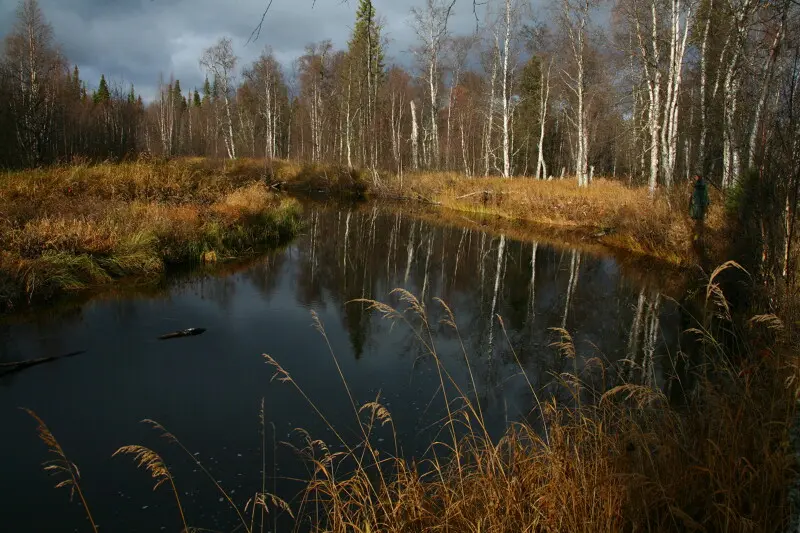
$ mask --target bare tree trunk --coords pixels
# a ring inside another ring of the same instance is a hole
[[[437,64],[436,59],[432,59],[429,66],[429,80],[430,102],[430,165],[435,168],[438,168],[439,160],[438,114],[438,84],[435,76],[438,76]]]
[[[465,135],[464,129],[463,116],[459,116],[459,125],[461,141],[461,150],[464,168],[465,175],[470,176],[472,175],[468,162],[468,158],[466,146]]]
[[[505,36],[503,50],[503,77],[502,82],[503,106],[503,177],[508,179],[511,175],[510,130],[509,131],[510,117],[509,103],[510,95],[510,91],[508,86],[510,82],[509,65],[509,61],[511,30],[511,0],[505,0]]]
[[[712,18],[714,11],[714,0],[709,0],[708,11],[703,32],[703,36],[700,53],[700,97],[701,127],[700,138],[698,148],[698,155],[695,168],[697,173],[701,174],[705,174],[705,164],[708,121],[707,90],[708,66],[708,43]]]
[[[415,171],[419,169],[419,133],[415,101],[412,99],[410,103],[412,120],[412,132],[411,136],[412,148],[412,163]]]
[[[229,98],[227,94],[225,94],[224,98],[227,126],[226,148],[227,148],[229,159],[236,159],[236,152],[231,111],[231,107]]]
[[[349,65],[348,72],[348,82],[346,112],[346,144],[347,162],[348,168],[353,168],[351,145],[351,105],[352,67]]]
[[[681,17],[682,5],[681,0],[672,0],[671,18],[670,57],[667,86],[667,95],[663,113],[662,140],[662,168],[664,183],[667,188],[671,187],[677,159],[677,130],[679,114],[678,98],[682,81],[683,61],[689,29],[690,9],[685,15],[685,22],[681,37]]]
[[[761,123],[761,118],[775,66],[778,50],[784,35],[788,8],[788,4],[783,11],[780,27],[773,40],[770,50],[768,60],[764,65],[762,71],[762,83],[759,97],[755,111],[749,140],[748,151],[748,168],[753,168],[755,164],[756,148],[758,133]]]
[[[489,176],[491,171],[492,149],[493,122],[494,114],[495,89],[497,72],[497,56],[499,52],[499,44],[496,39],[492,67],[492,74],[490,84],[490,90],[488,108],[487,121],[485,137],[485,176]]]
[[[651,18],[652,30],[650,51],[645,43],[638,13],[636,13],[636,28],[645,74],[647,79],[648,91],[650,103],[649,107],[648,120],[650,139],[650,172],[648,186],[650,194],[654,196],[658,183],[658,177],[660,146],[661,85],[660,54],[658,35],[658,19],[656,5],[656,0],[651,0]]]
[[[552,59],[548,65],[546,78],[543,65],[540,64],[541,74],[540,97],[540,132],[538,144],[538,154],[536,175],[536,179],[546,179],[547,173],[547,169],[544,158],[544,149],[545,131],[550,89],[550,73],[552,65]]]
[[[562,17],[563,25],[568,34],[577,71],[574,76],[564,71],[565,76],[569,79],[568,86],[575,95],[577,100],[577,107],[574,123],[576,131],[575,169],[579,186],[584,187],[588,186],[588,162],[589,140],[585,98],[586,94],[585,52],[587,35],[587,29],[591,0],[580,0],[577,8],[572,6],[569,0],[562,0]],[[577,23],[573,22],[571,17],[574,13],[578,18]]]

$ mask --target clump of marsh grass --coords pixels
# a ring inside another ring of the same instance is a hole
[[[664,392],[651,384],[624,380],[606,361],[580,353],[568,331],[558,328],[553,346],[567,360],[584,359],[582,367],[575,363],[571,372],[552,374],[553,386],[565,386],[572,400],[562,404],[554,393],[544,402],[511,349],[537,406],[529,415],[511,424],[500,437],[490,435],[475,388],[474,370],[462,341],[460,345],[472,390],[464,389],[441,361],[430,309],[409,291],[393,290],[398,306],[370,300],[357,300],[385,319],[409,328],[438,374],[441,399],[446,412],[439,434],[420,461],[412,461],[398,453],[397,432],[391,412],[378,396],[360,405],[352,394],[318,315],[312,314],[313,324],[326,341],[360,430],[354,442],[343,438],[320,406],[277,360],[264,354],[276,380],[294,388],[331,431],[340,446],[333,446],[299,428],[302,444],[295,448],[311,467],[308,481],[296,508],[266,491],[265,420],[263,401],[259,417],[262,437],[262,485],[241,509],[193,454],[160,424],[145,420],[170,442],[179,446],[201,469],[236,512],[244,532],[253,533],[259,513],[262,530],[270,508],[297,516],[297,526],[321,533],[451,531],[623,532],[627,531],[784,531],[788,510],[787,495],[795,464],[787,433],[794,419],[800,372],[797,357],[780,339],[785,324],[775,315],[758,315],[747,321],[747,328],[764,328],[776,341],[768,348],[751,342],[725,342],[715,338],[716,333],[739,331],[719,280],[724,271],[740,268],[731,262],[715,270],[707,282],[704,313],[695,326],[704,359],[691,383],[680,384],[685,396],[680,404],[671,403]],[[130,453],[160,484],[173,479],[156,452],[140,447],[125,447],[116,453]],[[455,316],[442,300],[433,300],[442,315],[440,323],[461,338]],[[375,429],[388,426],[394,436],[393,454],[374,442]],[[603,379],[599,386],[592,376],[592,368],[600,367]],[[615,383],[607,383],[608,376],[618,376]],[[64,471],[74,476],[70,462]]]
[[[297,202],[279,197],[264,183],[261,168],[255,162],[245,161],[232,165],[191,159],[166,162],[153,161],[61,167],[6,173],[0,176],[0,274],[3,278],[0,295],[7,307],[25,299],[46,299],[56,294],[109,283],[121,277],[157,278],[167,265],[178,263],[200,264],[203,254],[212,251],[220,258],[243,256],[287,240],[299,232],[300,208]]]
[[[552,376],[555,383],[566,386],[576,401],[562,406],[554,397],[543,404],[533,386],[529,386],[539,409],[536,417],[513,423],[499,439],[490,437],[478,403],[456,383],[439,358],[427,308],[407,291],[395,290],[401,309],[376,301],[367,302],[376,313],[409,326],[439,373],[439,392],[447,411],[440,438],[431,444],[426,459],[418,463],[376,449],[369,438],[373,425],[391,421],[391,412],[377,399],[358,408],[358,414],[369,413],[363,442],[348,445],[345,452],[333,452],[327,444],[305,433],[302,451],[313,469],[299,513],[312,519],[313,531],[580,531],[667,530],[722,531],[781,531],[787,517],[786,495],[791,477],[793,459],[786,440],[793,417],[797,369],[795,355],[775,350],[775,357],[761,359],[750,350],[733,353],[729,345],[718,341],[681,406],[671,405],[663,391],[651,385],[624,381],[598,389],[575,365],[570,373]],[[725,271],[738,266],[732,263],[718,268],[709,278],[706,313],[714,318],[698,324],[698,330],[713,338],[712,332],[734,329],[729,306],[717,278]],[[568,332],[559,329],[554,347],[568,360],[581,358]],[[274,358],[267,358],[280,381],[293,385],[324,420],[324,414]],[[760,315],[750,321],[751,327],[766,327],[776,334],[783,324],[774,316]],[[457,329],[453,315],[441,301],[445,317],[441,323]],[[612,373],[601,360],[593,360],[606,376]]]

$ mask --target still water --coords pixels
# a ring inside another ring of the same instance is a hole
[[[535,387],[544,389],[557,373],[575,368],[550,345],[558,338],[551,328],[567,328],[576,340],[578,369],[595,357],[626,378],[669,387],[670,353],[675,353],[680,327],[676,306],[659,293],[658,284],[622,269],[615,260],[534,242],[520,242],[476,230],[433,223],[375,206],[349,208],[313,206],[306,209],[306,230],[290,246],[225,271],[174,280],[161,290],[96,298],[67,312],[4,318],[0,322],[0,361],[15,361],[85,350],[85,354],[0,378],[0,527],[13,532],[90,530],[77,499],[70,504],[68,490],[53,488],[57,480],[42,472],[41,463],[50,457],[36,435],[35,424],[19,407],[32,408],[46,421],[81,474],[81,484],[97,522],[104,531],[179,531],[180,523],[171,494],[164,486],[152,493],[152,481],[126,457],[110,457],[121,445],[142,444],[159,451],[173,470],[190,526],[232,532],[237,518],[193,462],[139,420],[150,418],[161,423],[190,449],[242,506],[262,485],[262,452],[259,411],[264,400],[267,488],[294,502],[307,470],[287,443],[303,444],[296,427],[333,443],[332,434],[293,387],[270,379],[274,372],[261,355],[267,353],[281,363],[341,434],[357,442],[354,416],[325,339],[313,326],[312,311],[317,313],[356,401],[361,404],[380,398],[392,413],[402,454],[419,458],[440,431],[444,410],[436,367],[408,325],[383,319],[358,299],[398,303],[391,290],[404,287],[424,301],[440,357],[459,385],[479,400],[492,433],[500,436],[509,421],[536,416],[534,401],[516,358]],[[453,310],[476,382],[473,388],[457,335],[440,321],[445,315],[436,297],[446,301]],[[158,335],[190,327],[207,328],[201,336],[159,342]],[[392,436],[386,427],[377,431],[374,441],[393,452]]]

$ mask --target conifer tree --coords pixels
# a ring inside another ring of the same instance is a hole
[[[196,88],[195,88],[193,96],[193,106],[196,107],[201,107],[201,99],[199,94]]]
[[[173,97],[175,104],[176,109],[186,109],[186,102],[183,96],[179,80],[176,80],[173,89]]]
[[[204,82],[203,91],[203,103],[204,105],[210,100],[211,96],[211,92],[212,90],[209,82],[208,77],[206,77]]]
[[[71,90],[74,98],[80,99],[81,95],[81,83],[79,73],[79,69],[77,65],[75,65],[73,70],[73,74],[71,82]]]
[[[101,75],[100,83],[99,84],[98,89],[93,95],[93,99],[95,104],[104,104],[110,101],[111,97],[104,75]]]
[[[360,0],[353,32],[348,47],[349,64],[346,72],[348,92],[348,110],[364,109],[358,124],[360,144],[357,148],[361,155],[362,164],[375,164],[377,160],[377,139],[374,131],[378,90],[384,75],[384,56],[382,48],[380,27],[377,21],[375,9],[371,0]],[[348,154],[348,164],[353,164],[350,157],[351,123],[351,112],[348,112],[347,124]]]

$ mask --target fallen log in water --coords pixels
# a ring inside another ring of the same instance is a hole
[[[158,339],[161,340],[166,340],[185,337],[199,335],[205,332],[207,330],[204,328],[187,328],[189,329],[182,330],[167,334],[159,336]]]
[[[85,350],[82,350],[69,353],[64,355],[48,357],[16,362],[0,363],[0,375],[6,375],[26,369],[38,365],[76,356],[85,353]]]

